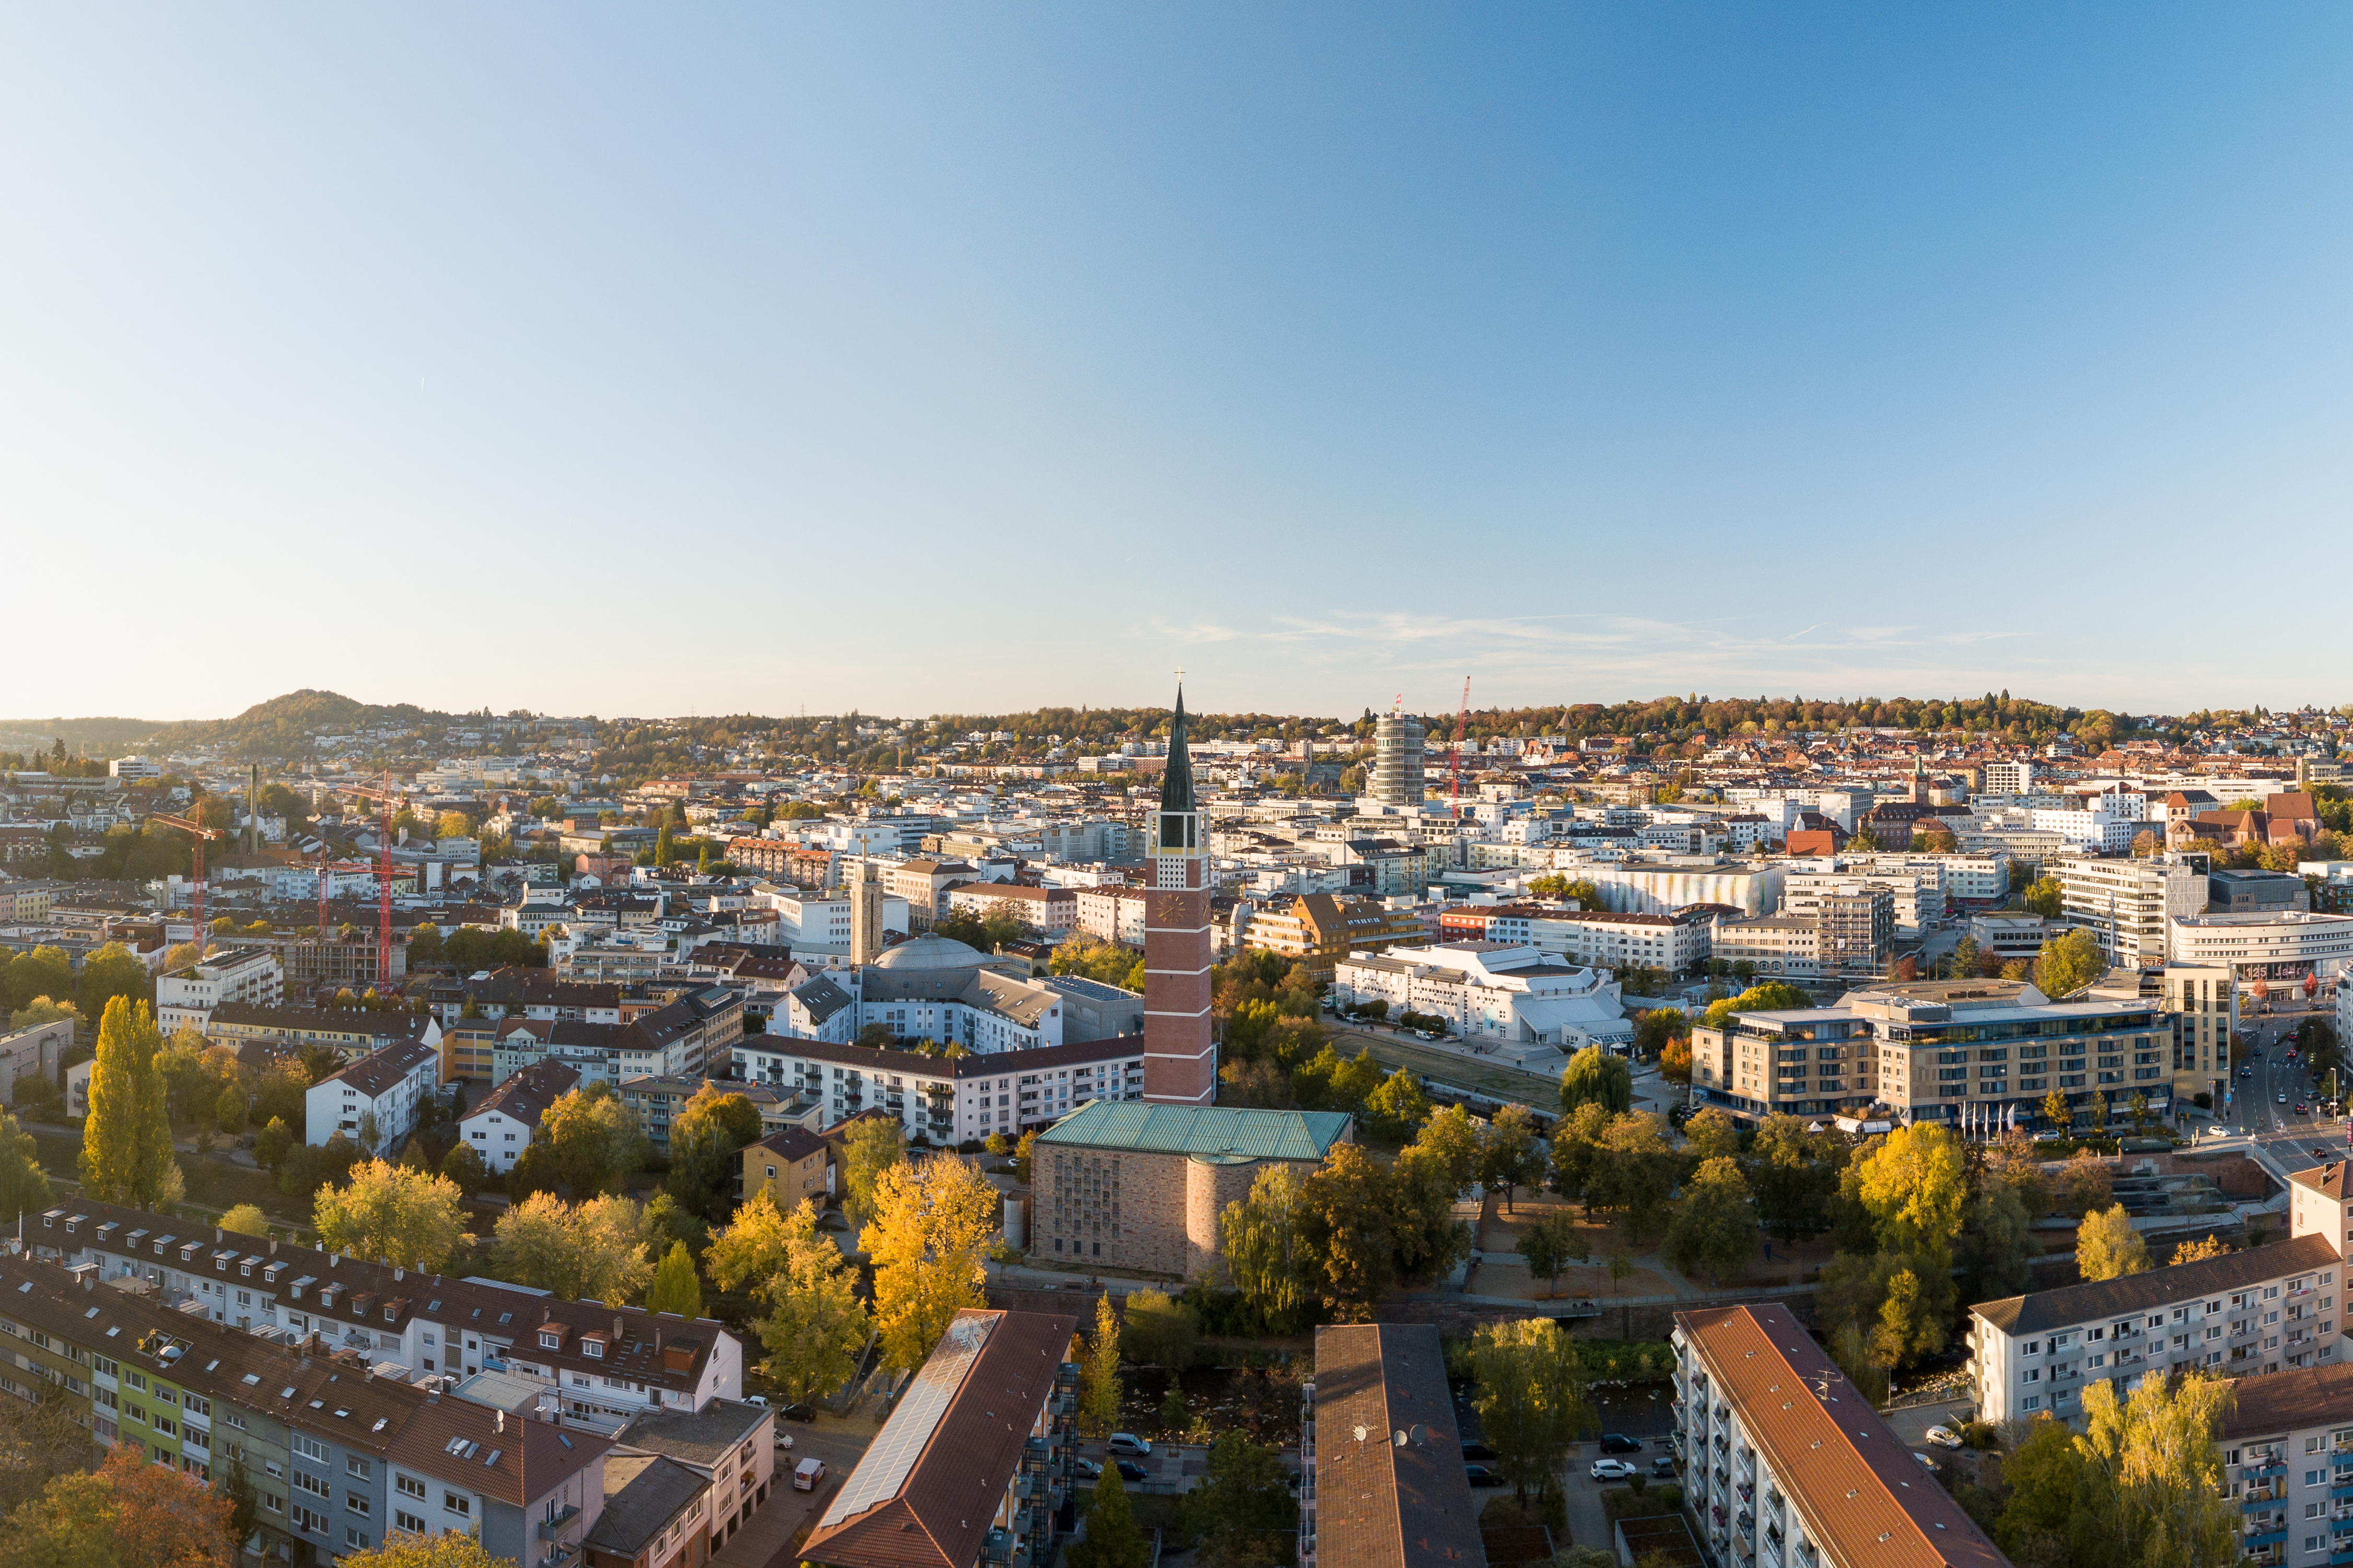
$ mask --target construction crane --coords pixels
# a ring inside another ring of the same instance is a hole
[[[1467,734],[1468,698],[1472,680],[1466,676],[1451,761],[1451,815],[1459,819],[1461,774],[1461,758]]]
[[[178,829],[192,837],[195,937],[199,952],[203,952],[206,935],[206,901],[205,845],[207,841],[226,837],[222,830],[206,827],[191,819],[173,815],[158,814],[149,818],[150,824]]]

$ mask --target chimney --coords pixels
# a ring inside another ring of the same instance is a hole
[[[505,1427],[506,1412],[502,1409],[498,1409],[494,1413],[496,1429],[499,1433],[503,1434]]]
[[[273,1236],[269,1238],[268,1247],[269,1253],[273,1256],[277,1253],[279,1247],[279,1242],[277,1237]]]
[[[612,1335],[617,1351],[621,1342],[624,1320],[621,1315],[617,1314],[614,1317]]]
[[[405,1280],[405,1268],[396,1267],[393,1270],[396,1283]]]

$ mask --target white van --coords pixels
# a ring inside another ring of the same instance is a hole
[[[825,1476],[824,1461],[814,1458],[805,1458],[795,1467],[792,1484],[797,1490],[813,1491]]]

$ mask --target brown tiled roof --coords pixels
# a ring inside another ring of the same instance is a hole
[[[2218,1436],[2224,1440],[2285,1433],[2301,1428],[2353,1425],[2353,1363],[2337,1363],[2235,1380],[2231,1386],[2235,1406],[2224,1416]]]
[[[443,1479],[464,1475],[485,1494],[522,1508],[547,1495],[574,1473],[601,1460],[613,1443],[586,1430],[524,1419],[459,1398],[428,1396],[415,1409],[389,1447],[390,1460],[416,1471]],[[467,1446],[452,1453],[452,1445],[461,1442]]]
[[[528,1127],[538,1127],[545,1110],[579,1084],[578,1070],[559,1061],[542,1061],[526,1066],[501,1083],[462,1120],[470,1121],[496,1110]]]
[[[1462,1461],[1438,1330],[1430,1325],[1371,1324],[1321,1327],[1315,1333],[1316,1527],[1319,1558],[1345,1568],[1418,1568],[1425,1564],[1484,1564],[1486,1560]],[[1426,1433],[1422,1443],[1396,1446],[1392,1435],[1419,1427]]]
[[[1029,1432],[1071,1345],[1078,1320],[1068,1315],[966,1310],[956,1318],[997,1320],[894,1495],[828,1528],[821,1524],[799,1551],[801,1560],[837,1568],[965,1568],[975,1563],[1018,1464]],[[903,1401],[869,1449],[862,1466],[893,1451],[892,1425],[919,1409],[914,1401]],[[844,1491],[856,1486],[855,1470]]]
[[[2127,1276],[1976,1304],[1973,1314],[2010,1335],[2028,1333],[2155,1308],[2191,1298],[2242,1289],[2261,1281],[2339,1263],[2338,1256],[2324,1236],[2310,1235],[2209,1258]]]
[[[1824,1556],[1840,1568],[1923,1568],[1947,1564],[1970,1568],[2010,1568],[2007,1560],[1945,1489],[1937,1484],[1782,1304],[1771,1303],[1676,1313],[1677,1322],[1715,1381],[1709,1394],[1734,1406]]]
[[[2291,1173],[2291,1180],[2308,1190],[2344,1202],[2353,1202],[2353,1162],[2332,1162],[2325,1165]]]

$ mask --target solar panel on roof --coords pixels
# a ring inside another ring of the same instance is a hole
[[[912,1382],[901,1402],[819,1523],[827,1529],[897,1495],[998,1320],[990,1317],[957,1320]]]

